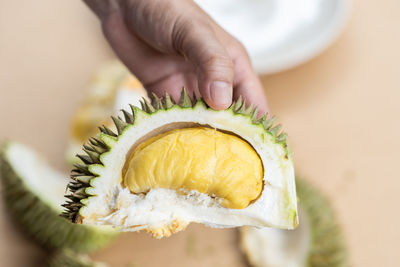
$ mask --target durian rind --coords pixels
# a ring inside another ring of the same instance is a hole
[[[296,183],[297,195],[299,199],[299,209],[302,223],[306,223],[294,231],[303,231],[302,235],[309,235],[301,242],[305,242],[298,253],[305,253],[300,257],[302,260],[298,262],[293,266],[316,267],[324,266],[335,267],[349,267],[348,255],[342,231],[334,212],[327,198],[319,192],[308,182],[303,179],[296,178]],[[258,255],[258,253],[264,253],[258,248],[264,248],[261,238],[265,238],[261,232],[270,229],[258,229],[250,227],[244,227],[240,229],[240,244],[251,265],[255,267],[266,267],[270,265],[261,259],[266,255]],[[274,245],[274,240],[269,240],[267,244]],[[285,235],[284,230],[280,234]],[[294,250],[291,246],[288,250]],[[255,245],[258,249],[253,249]],[[276,267],[282,265],[272,265]]]
[[[23,229],[27,233],[43,246],[51,249],[58,248],[68,248],[81,251],[92,251],[103,247],[116,237],[117,232],[112,229],[108,229],[87,225],[77,225],[70,222],[64,218],[60,217],[61,207],[57,207],[47,196],[43,196],[37,191],[32,189],[20,174],[8,156],[9,150],[16,146],[26,147],[22,145],[14,142],[7,142],[2,146],[0,156],[0,172],[3,184],[3,188],[2,192],[7,207],[12,216],[15,220]]]
[[[72,176],[73,181],[69,187],[72,193],[69,197],[72,201],[63,215],[75,222],[82,223],[96,223],[99,215],[105,217],[109,214],[108,203],[113,197],[112,187],[116,184],[121,183],[121,178],[115,173],[120,174],[130,150],[136,145],[145,139],[174,128],[183,128],[187,124],[204,125],[234,134],[247,141],[256,151],[262,160],[265,172],[264,179],[264,188],[260,198],[244,209],[221,209],[214,213],[214,218],[202,217],[198,211],[190,221],[221,227],[230,227],[244,224],[292,229],[297,225],[297,209],[292,158],[288,150],[286,142],[286,134],[280,132],[280,125],[273,126],[274,119],[258,118],[258,111],[251,106],[247,107],[245,102],[240,98],[226,110],[218,111],[209,108],[203,100],[191,99],[184,89],[177,105],[167,94],[161,99],[154,95],[151,103],[143,98],[141,109],[131,105],[132,113],[124,111],[124,119],[113,117],[117,132],[116,134],[106,127],[100,127],[101,133],[90,141],[84,149],[87,154],[80,156],[84,164],[76,164]],[[93,177],[87,182],[83,183],[78,180],[80,176]],[[248,220],[242,218],[244,210],[247,216]],[[96,219],[91,215],[95,209]]]

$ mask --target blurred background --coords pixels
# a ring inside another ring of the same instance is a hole
[[[224,26],[248,46],[255,66],[259,70],[272,112],[277,116],[290,136],[289,140],[294,156],[297,174],[311,182],[330,199],[344,232],[352,266],[399,266],[398,252],[400,248],[399,208],[400,198],[400,176],[397,169],[400,158],[400,104],[400,67],[400,2],[396,0],[353,0],[351,7],[349,1],[280,1],[258,1],[263,10],[239,1],[243,7],[226,9],[227,1],[218,2],[197,0],[201,5]],[[115,57],[103,37],[97,20],[81,1],[53,1],[1,0],[0,8],[0,140],[13,139],[30,145],[47,158],[58,169],[68,171],[64,161],[64,154],[70,130],[70,119],[83,98],[89,79],[98,66]],[[219,230],[192,224],[187,230],[159,242],[144,234],[133,233],[124,235],[107,248],[92,254],[94,259],[107,261],[112,266],[235,266],[248,266],[238,246],[238,233],[235,229]],[[12,267],[28,266],[44,257],[46,252],[38,247],[21,233],[6,213],[4,204],[0,201],[0,265]],[[252,31],[235,26],[234,17],[240,18]],[[255,15],[249,20],[237,10],[245,10]],[[250,27],[258,22],[264,27]]]

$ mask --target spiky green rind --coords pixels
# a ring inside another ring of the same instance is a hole
[[[79,251],[93,251],[107,245],[117,235],[114,232],[100,231],[93,226],[77,225],[59,216],[58,210],[56,210],[43,201],[33,192],[29,189],[21,177],[20,178],[7,159],[7,143],[2,148],[0,154],[0,174],[2,182],[2,193],[8,210],[11,214],[13,218],[23,229],[27,233],[34,239],[43,246],[50,249],[59,248],[68,248]]]
[[[308,218],[309,226],[311,233],[309,253],[303,266],[312,267],[349,267],[346,247],[341,229],[335,217],[335,214],[328,200],[322,195],[311,185],[302,179],[296,178],[296,187],[300,206]]]
[[[55,252],[51,257],[48,262],[48,267],[107,267],[107,265],[103,263],[97,262],[92,261],[87,255],[77,253],[71,250],[63,250]]]
[[[183,88],[178,103],[175,103],[171,97],[167,93],[161,98],[154,95],[151,101],[143,98],[141,102],[141,109],[131,106],[132,113],[124,110],[123,112],[125,120],[119,117],[112,117],[117,130],[117,134],[105,126],[99,127],[100,131],[101,139],[95,139],[96,143],[91,141],[83,147],[87,155],[77,155],[83,162],[83,164],[75,164],[71,176],[73,180],[68,186],[72,194],[65,196],[70,200],[63,206],[67,209],[62,213],[62,216],[74,222],[79,222],[79,211],[84,205],[83,200],[91,196],[87,191],[91,187],[90,180],[98,176],[96,173],[91,171],[90,166],[103,165],[101,159],[101,155],[107,152],[112,147],[111,143],[115,142],[127,126],[135,125],[137,119],[141,117],[145,117],[162,110],[166,111],[179,108],[182,109],[192,108],[198,105],[202,105],[208,109],[212,109],[201,99],[191,98],[188,94],[185,88]],[[253,124],[263,128],[265,133],[270,135],[273,139],[273,142],[281,145],[286,153],[285,157],[289,157],[289,153],[286,141],[287,135],[280,131],[280,125],[274,126],[275,117],[267,118],[268,116],[258,117],[258,109],[251,105],[247,106],[244,100],[240,97],[227,109],[231,111],[233,116],[239,115],[248,117]],[[85,177],[83,183],[81,177]],[[108,144],[104,140],[109,140]],[[102,152],[97,148],[100,147]]]

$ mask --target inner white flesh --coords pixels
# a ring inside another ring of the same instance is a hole
[[[246,225],[259,226],[268,226],[289,229],[294,228],[297,209],[293,165],[291,159],[285,158],[285,152],[281,145],[273,143],[272,138],[261,126],[254,125],[248,117],[239,115],[233,115],[231,110],[217,112],[206,108],[202,103],[191,109],[184,109],[176,107],[167,111],[162,110],[149,115],[137,109],[135,120],[135,125],[126,128],[117,142],[113,139],[104,135],[99,136],[113,148],[103,155],[101,159],[105,166],[99,165],[90,165],[90,170],[99,176],[91,181],[92,188],[88,188],[87,192],[95,196],[82,201],[87,205],[80,210],[82,222],[90,224],[110,224],[123,227],[128,231],[139,225],[150,228],[171,223],[175,220],[186,222],[197,222],[216,227],[229,227]],[[178,122],[190,122],[208,126],[236,134],[250,143],[259,155],[264,165],[264,189],[259,199],[244,209],[229,209],[221,206],[218,199],[197,192],[189,195],[181,194],[175,190],[163,189],[153,189],[145,195],[135,195],[121,187],[122,179],[121,175],[126,159],[133,145],[145,135],[151,136],[155,129]]]
[[[241,244],[242,248],[247,255],[251,264],[256,267],[303,267],[307,257],[310,246],[310,227],[306,215],[305,217],[301,208],[299,210],[299,216],[302,223],[293,231],[269,228],[260,228],[260,229],[248,227],[241,229]]]
[[[62,211],[61,204],[65,202],[64,196],[68,182],[67,176],[53,169],[39,156],[31,149],[19,143],[9,143],[6,149],[6,156],[10,165],[19,178],[22,179],[24,184],[28,188],[43,201],[58,212]]]

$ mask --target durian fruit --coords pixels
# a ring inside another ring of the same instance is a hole
[[[63,195],[65,194],[68,181],[67,176],[60,173],[51,168],[45,161],[33,151],[27,147],[19,143],[13,142],[8,142],[2,146],[0,156],[0,168],[3,185],[2,192],[8,209],[13,216],[16,222],[39,243],[44,246],[51,249],[56,248],[69,248],[81,251],[91,251],[102,247],[109,243],[117,234],[117,231],[110,227],[102,227],[73,224],[59,215],[63,209],[61,205],[64,201]]]
[[[61,250],[54,253],[49,260],[47,266],[50,267],[107,267],[107,264],[100,262],[96,262],[90,259],[88,255],[75,252],[75,251],[67,249],[63,250]]]
[[[106,127],[101,127],[101,133],[84,146],[85,155],[79,156],[84,164],[77,164],[72,173],[73,182],[69,184],[71,194],[63,216],[76,223],[110,225],[121,227],[122,231],[136,231],[144,229],[157,238],[165,237],[182,230],[191,222],[201,223],[215,227],[233,227],[245,225],[275,227],[293,230],[297,224],[297,208],[293,164],[286,142],[286,134],[280,132],[280,126],[273,126],[273,119],[257,118],[257,109],[248,106],[240,99],[232,104],[230,108],[220,111],[212,110],[201,100],[191,99],[183,89],[180,99],[176,105],[167,93],[162,99],[154,95],[151,103],[143,98],[141,109],[131,105],[132,112],[122,111],[124,119],[113,117],[117,130],[117,134]]]
[[[71,164],[78,162],[75,154],[82,153],[82,146],[88,139],[96,134],[98,130],[98,126],[104,125],[110,128],[114,126],[109,114],[115,114],[123,108],[129,108],[128,104],[139,105],[139,100],[146,96],[146,92],[142,85],[128,70],[120,61],[111,61],[102,66],[95,74],[87,89],[87,94],[71,119],[71,128],[68,147],[66,153],[66,161]]]
[[[327,199],[323,196],[306,181],[297,178],[297,195],[299,199],[299,215],[301,223],[297,229],[293,231],[285,231],[280,229],[243,227],[240,232],[241,236],[240,240],[241,246],[252,266],[257,267],[325,267],[344,267],[349,266],[347,258],[347,254],[342,233]]]

